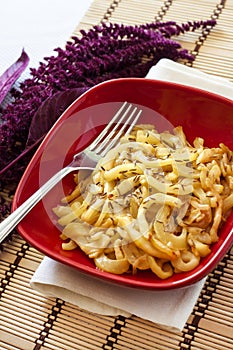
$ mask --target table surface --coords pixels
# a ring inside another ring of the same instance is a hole
[[[212,273],[208,277],[197,302],[182,332],[173,333],[168,330],[161,329],[154,324],[134,316],[127,318],[121,316],[117,317],[99,316],[82,310],[62,300],[53,298],[47,298],[30,288],[29,281],[44,256],[28,244],[15,231],[9,241],[3,244],[0,258],[0,350],[41,350],[112,349],[183,350],[187,349],[196,350],[205,350],[209,349],[218,350],[233,349],[233,308],[232,304],[233,290],[233,250],[229,251]],[[187,0],[168,0],[164,1],[156,0],[94,0],[82,18],[75,25],[73,33],[77,35],[80,29],[89,29],[92,25],[105,21],[132,24],[137,24],[159,20],[173,20],[179,23],[189,20],[215,18],[218,25],[211,31],[188,33],[178,38],[183,47],[187,48],[195,54],[194,67],[217,76],[226,78],[233,81],[233,49],[232,45],[233,25],[233,0],[222,1],[218,0],[197,1]],[[11,197],[6,189],[4,196],[10,201]]]

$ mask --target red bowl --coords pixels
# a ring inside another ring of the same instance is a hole
[[[109,121],[122,102],[127,101],[139,106],[143,111],[140,123],[154,123],[159,131],[181,125],[190,143],[197,136],[203,137],[206,145],[210,147],[217,146],[221,141],[233,150],[233,101],[202,90],[173,83],[147,79],[133,78],[123,78],[102,83],[92,88],[76,100],[62,115],[47,135],[28,166],[19,184],[13,200],[13,211],[22,203],[48,179],[57,171],[69,163],[74,153],[88,145],[98,133],[101,127]],[[155,290],[173,289],[190,285],[206,276],[223,257],[230,247],[233,239],[232,229],[233,223],[233,216],[231,214],[219,233],[219,241],[213,244],[210,254],[201,260],[201,264],[192,271],[176,274],[165,280],[158,279],[151,271],[140,271],[135,275],[128,274],[116,275],[98,270],[92,261],[80,250],[64,251],[61,247],[60,231],[56,224],[56,219],[52,212],[52,208],[58,204],[66,192],[71,190],[73,186],[72,176],[67,176],[39,203],[34,207],[18,226],[18,231],[26,241],[46,255],[60,262],[76,268],[80,271],[101,279],[126,286]]]

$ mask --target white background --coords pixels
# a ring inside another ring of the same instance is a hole
[[[54,54],[53,49],[57,47],[63,47],[65,43],[69,38],[91,4],[93,0],[4,0],[0,0],[0,75],[20,56],[23,48],[25,49],[30,58],[29,67],[36,68],[39,62],[46,56],[50,56]],[[26,71],[26,75],[29,73]]]

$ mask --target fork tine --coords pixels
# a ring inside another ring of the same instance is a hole
[[[117,133],[113,139],[109,142],[104,150],[104,155],[119,142],[119,140],[123,133],[125,134],[129,134],[132,129],[137,122],[142,112],[141,110],[139,111],[132,121],[131,120],[134,115],[137,109],[136,107],[125,123],[125,124],[122,125],[122,128],[117,131]],[[128,125],[128,129],[126,132],[125,130]],[[131,124],[129,126],[130,120],[131,122]]]
[[[134,122],[130,124],[131,118],[136,111],[137,111],[137,107],[135,107],[133,112],[132,113],[126,121],[124,125],[123,123],[122,129],[120,131],[121,133],[125,131],[126,136],[128,134],[129,134],[135,125],[140,116],[142,112],[142,110],[139,110],[138,113],[134,119]],[[126,131],[124,130],[127,125],[129,125],[128,130]]]
[[[132,129],[136,123],[142,111],[138,111],[137,115],[135,117],[135,112],[137,111],[137,107],[136,106],[127,119],[121,127],[115,134],[113,139],[110,137],[114,135],[113,134],[109,134],[104,141],[95,150],[96,154],[102,152],[102,156],[103,156],[112,148],[119,142],[119,140],[123,133],[128,134]],[[114,129],[116,130],[120,123],[120,121],[119,121]],[[121,117],[121,121],[122,123],[122,119]],[[128,128],[128,130],[125,129]],[[125,118],[125,113],[124,116]]]
[[[124,120],[131,108],[133,107],[132,104],[130,104],[127,109],[122,116],[115,125],[113,129],[111,131],[105,138],[103,143],[102,144],[103,146],[109,142],[114,135],[115,138],[119,134],[119,130],[118,128],[123,122],[123,126],[122,128],[127,125],[136,111],[137,109],[137,107],[134,108],[133,112],[131,112],[131,113],[126,121]],[[117,134],[114,132],[117,131]]]
[[[124,109],[125,107],[128,103],[129,102],[125,101],[118,111],[116,113],[111,120],[111,121],[102,131],[96,138],[89,147],[91,151],[96,147],[101,140],[102,139],[106,137],[107,134],[108,136],[108,131],[110,130],[112,126]]]
[[[129,104],[126,110],[127,111],[124,111],[122,115],[110,132],[104,135],[103,140],[100,139],[98,143],[97,144],[97,149],[94,150],[97,152],[98,152],[105,147],[105,146],[111,139],[115,134],[115,132],[118,128],[121,123],[125,123],[124,119],[128,114],[131,108],[132,108],[132,104]],[[112,120],[110,124],[113,125]],[[114,116],[114,118],[116,122],[116,118]]]

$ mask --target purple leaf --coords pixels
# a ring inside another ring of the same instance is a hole
[[[23,50],[21,55],[18,60],[9,67],[0,77],[0,103],[2,102],[14,83],[25,69],[27,66],[29,62],[29,58],[25,51]]]
[[[0,171],[0,176],[1,176],[9,170],[18,163],[24,158],[28,155],[39,145],[43,138],[40,138],[30,146],[26,148],[15,158],[2,169]]]
[[[27,141],[25,149],[14,159],[9,163],[2,169],[0,171],[1,176],[9,170],[24,158],[30,154],[33,149],[36,149],[44,137],[55,122],[66,109],[83,93],[89,89],[89,87],[83,87],[81,88],[75,88],[60,92],[57,93],[51,97],[47,98],[38,109],[34,115],[31,122]]]
[[[75,88],[60,92],[57,93],[50,97],[45,100],[34,115],[31,122],[26,146],[27,147],[31,146],[46,135],[49,130],[62,113],[83,93],[88,90],[88,87],[84,87],[82,88]]]

